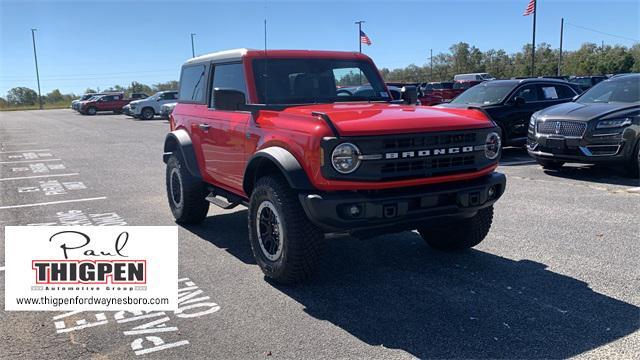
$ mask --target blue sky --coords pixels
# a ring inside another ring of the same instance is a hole
[[[268,20],[268,44],[269,48],[357,50],[358,42],[356,20],[365,20],[364,29],[374,44],[362,49],[381,67],[402,67],[412,63],[425,64],[431,48],[436,53],[446,51],[451,44],[464,41],[483,49],[502,48],[511,53],[520,50],[523,44],[531,41],[531,17],[521,16],[529,0],[367,1],[229,1],[118,1],[26,1],[0,0],[0,97],[10,88],[18,86],[36,87],[30,27],[37,28],[36,38],[43,94],[57,87],[63,92],[82,93],[87,87],[104,88],[117,84],[125,85],[134,80],[149,84],[178,78],[179,66],[191,56],[190,33],[195,32],[196,54],[238,47],[263,48],[263,18]],[[569,0],[538,0],[538,21],[537,42],[546,42],[558,47],[560,18],[565,16],[565,22],[631,38],[623,39],[584,30],[571,25],[565,25],[565,49],[577,49],[583,41],[631,46],[640,36],[640,3],[636,0],[605,1]]]

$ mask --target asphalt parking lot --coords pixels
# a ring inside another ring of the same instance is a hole
[[[367,239],[339,238],[329,240],[321,270],[311,282],[299,287],[276,286],[265,281],[252,257],[246,231],[246,210],[242,208],[227,211],[212,207],[204,224],[179,229],[179,293],[194,301],[192,308],[185,312],[136,314],[114,313],[0,312],[0,358],[230,358],[562,358],[576,356],[591,358],[636,358],[640,352],[640,194],[638,182],[609,169],[575,165],[558,172],[545,172],[520,149],[506,149],[500,170],[508,176],[507,194],[497,203],[493,228],[485,241],[473,250],[459,254],[447,254],[428,249],[418,235],[410,232]],[[163,120],[140,121],[121,115],[85,116],[67,110],[0,112],[0,267],[4,270],[4,227],[10,225],[174,225],[166,200],[161,146],[169,125]],[[151,341],[157,345],[151,353],[141,343]],[[149,332],[145,324],[152,322],[162,331]],[[2,279],[0,302],[4,305],[4,283]]]

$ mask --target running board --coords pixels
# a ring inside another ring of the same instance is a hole
[[[234,208],[241,203],[237,202],[230,203],[220,198],[218,198],[216,194],[212,192],[206,198],[206,200],[215,205],[223,209],[230,209]]]

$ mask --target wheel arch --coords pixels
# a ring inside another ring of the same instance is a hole
[[[186,130],[182,129],[178,129],[169,133],[165,138],[164,146],[163,161],[166,165],[170,156],[175,153],[182,158],[187,169],[191,175],[199,179],[203,179],[200,172],[192,141]]]
[[[294,155],[284,148],[276,146],[272,146],[261,150],[255,153],[248,162],[245,171],[243,182],[243,189],[246,195],[250,196],[256,181],[260,177],[266,174],[281,173],[292,188],[296,190],[313,190],[314,188],[308,178],[306,173]]]

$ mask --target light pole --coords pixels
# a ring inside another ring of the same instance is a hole
[[[433,51],[434,50],[430,49],[430,81],[433,81]]]
[[[563,34],[564,22],[564,18],[561,18],[560,35],[560,37],[559,58],[557,72],[557,76],[561,76],[562,68],[562,64],[563,44]]]
[[[195,57],[194,39],[195,34],[196,33],[192,33],[190,34],[191,40],[192,56],[193,57]]]
[[[39,78],[39,72],[38,65],[36,48],[35,39],[35,31],[38,29],[33,28],[31,29],[32,37],[33,47],[35,63],[37,81],[38,91],[38,95],[39,109],[42,110],[43,108],[41,93],[41,90]]]

